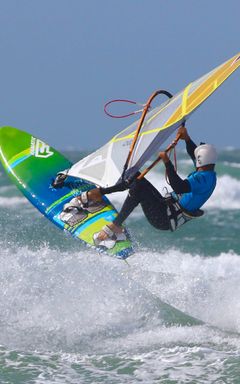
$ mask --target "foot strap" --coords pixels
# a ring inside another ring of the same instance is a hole
[[[80,211],[76,208],[71,209],[73,210],[66,211],[62,211],[59,217],[60,217],[61,220],[67,224],[72,227],[80,223],[85,219],[86,219],[88,215],[87,214],[86,212],[82,210]]]
[[[89,213],[93,213],[97,212],[101,210],[107,205],[105,201],[103,200],[99,202],[97,201],[93,201],[88,199],[88,191],[86,191],[82,193],[80,197],[83,209],[88,211]]]
[[[81,196],[81,200],[83,207],[83,208],[88,207],[89,200],[88,199],[88,191],[86,191],[82,193]]]
[[[56,177],[51,184],[52,187],[56,189],[58,189],[64,187],[64,182],[67,177],[67,174],[59,172]]]
[[[110,227],[106,225],[104,226],[103,226],[102,230],[107,234],[110,239],[114,239],[115,241],[116,237],[116,233],[112,231]]]
[[[108,249],[112,249],[118,241],[124,241],[127,239],[125,234],[124,232],[120,233],[115,233],[114,230],[113,232],[109,226],[105,225],[102,229],[107,235],[108,236],[106,239],[102,240],[101,241],[98,237],[100,233],[100,232],[95,233],[93,236],[94,244],[97,246],[104,247]]]
[[[76,197],[75,197],[68,202],[70,203],[66,203],[63,208],[63,211],[66,212],[71,212],[69,211],[74,210],[78,209],[76,210],[81,211],[83,210],[82,207],[81,201]]]

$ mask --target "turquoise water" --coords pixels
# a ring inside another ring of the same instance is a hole
[[[129,264],[89,251],[77,241],[65,236],[33,208],[9,181],[0,167],[0,264],[0,284],[1,288],[0,309],[0,384],[81,383],[170,383],[240,383],[240,309],[239,291],[240,271],[240,150],[225,150],[220,153],[218,169],[218,184],[214,195],[205,208],[205,215],[173,234],[158,231],[149,226],[139,208],[127,222],[134,239],[136,254],[129,259]],[[160,167],[149,177],[160,190],[166,184]],[[178,167],[182,176],[191,171],[191,164],[184,156],[180,156]],[[124,193],[113,196],[113,202],[119,207],[124,197]],[[81,153],[68,152],[67,156],[74,160],[81,158]]]

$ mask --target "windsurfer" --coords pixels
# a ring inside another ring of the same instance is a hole
[[[215,188],[216,184],[216,174],[214,170],[217,157],[215,148],[209,144],[201,144],[198,146],[192,141],[185,127],[181,126],[178,130],[179,138],[185,141],[187,152],[195,164],[196,170],[183,180],[176,172],[173,165],[166,152],[160,152],[160,156],[165,164],[167,176],[173,192],[164,197],[160,193],[146,178],[139,179],[137,178],[129,184],[124,181],[107,188],[96,188],[89,191],[83,195],[77,197],[78,203],[99,202],[102,200],[102,196],[108,194],[129,189],[128,195],[118,215],[113,222],[103,228],[95,237],[95,244],[99,245],[108,239],[123,240],[123,232],[122,224],[126,219],[130,215],[137,205],[141,204],[144,213],[150,224],[160,230],[174,230],[178,228],[183,224],[195,217],[201,216],[204,213],[200,209],[205,202],[209,199]]]

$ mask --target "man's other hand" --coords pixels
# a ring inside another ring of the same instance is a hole
[[[164,163],[166,163],[170,160],[169,159],[167,152],[164,151],[159,153],[159,157],[161,157],[161,159],[162,159]]]
[[[178,129],[177,135],[178,135],[181,140],[185,140],[186,141],[190,140],[190,136],[188,134],[186,127],[182,126],[181,125]]]

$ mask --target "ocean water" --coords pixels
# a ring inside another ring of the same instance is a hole
[[[219,158],[217,190],[205,207],[205,215],[174,233],[160,232],[151,227],[144,218],[140,208],[136,210],[127,222],[134,240],[136,252],[126,263],[88,250],[77,241],[66,236],[36,211],[9,181],[0,167],[0,361],[0,384],[46,384],[50,383],[71,384],[106,383],[110,384],[151,383],[218,383],[240,383],[240,150],[230,150],[221,151]],[[161,166],[148,177],[161,190],[166,184]],[[181,155],[177,166],[182,177],[191,171],[191,162]],[[119,208],[124,197],[123,193],[113,196],[113,201]],[[81,153],[67,152],[67,156],[74,160],[81,158]]]

